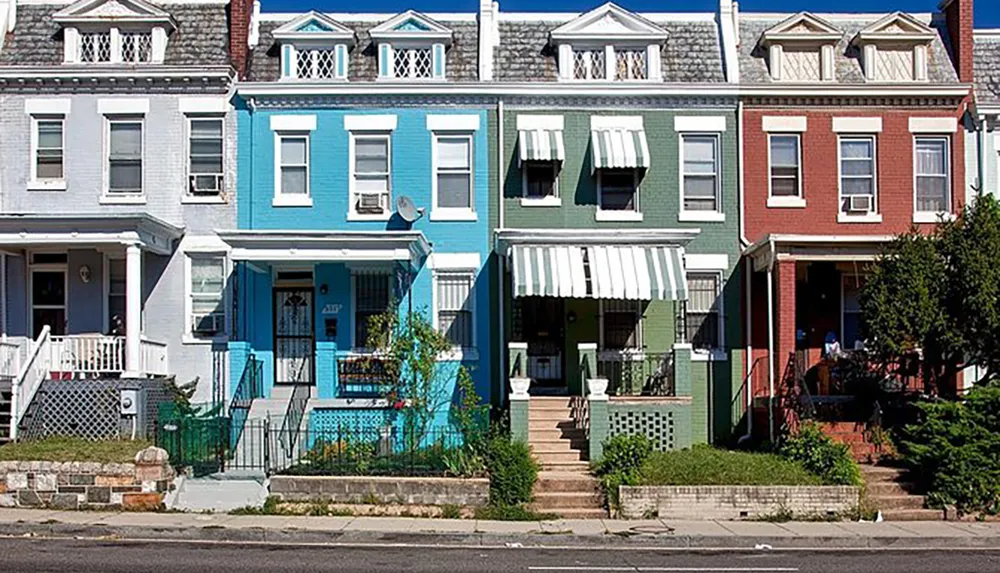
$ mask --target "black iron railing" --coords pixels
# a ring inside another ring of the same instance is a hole
[[[392,385],[392,379],[385,362],[375,357],[360,356],[339,358],[337,362],[338,388],[338,397],[378,397],[384,394]]]
[[[263,363],[250,354],[245,365],[230,405],[229,414],[231,422],[229,447],[230,451],[235,449],[241,438],[254,400],[263,397]]]
[[[597,357],[597,375],[609,380],[608,394],[612,396],[675,396],[675,388],[673,370],[673,354],[669,352],[659,353],[644,352],[635,354],[623,353],[612,356],[604,355]]]

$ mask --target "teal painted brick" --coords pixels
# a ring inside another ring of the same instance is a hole
[[[678,345],[674,347],[674,369],[675,391],[676,396],[681,397],[687,397],[692,395],[692,371],[691,367],[692,353],[692,348],[688,345]]]
[[[529,438],[529,400],[510,400],[510,424],[512,439],[527,442]]]
[[[589,460],[592,462],[600,461],[603,457],[603,449],[604,443],[609,436],[610,427],[609,422],[609,402],[606,400],[589,400],[590,417],[589,436]]]

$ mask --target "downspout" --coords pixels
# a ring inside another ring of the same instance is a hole
[[[769,240],[769,258],[767,270],[768,328],[768,382],[769,386],[768,401],[769,441],[774,441],[774,400],[775,378],[774,355],[774,304],[773,271],[774,267],[775,247],[773,240]]]
[[[504,294],[504,284],[505,254],[498,251],[498,244],[496,235],[494,233],[494,250],[497,254],[497,276],[498,310],[500,329],[497,343],[498,349],[498,362],[500,369],[499,373],[501,386],[499,400],[501,407],[506,403],[507,393],[507,379],[506,330],[506,322]],[[497,139],[498,143],[497,170],[497,180],[498,190],[497,194],[498,222],[499,231],[504,228],[504,166],[503,162],[504,154],[504,108],[503,99],[499,98],[497,102]]]
[[[255,170],[254,162],[255,144],[256,139],[254,127],[256,112],[256,98],[252,97],[247,100],[247,105],[250,111],[249,132],[250,145],[249,156],[250,165],[249,172],[249,190],[247,204],[248,213],[247,228],[253,229],[253,203],[255,188],[254,174]],[[257,294],[251,284],[251,271],[244,263],[243,272],[245,287],[245,294],[243,302],[244,308],[243,313],[245,317],[250,317],[251,300]],[[244,339],[253,346],[250,320],[243,320]],[[239,215],[237,211],[237,227],[239,227]],[[237,210],[239,210],[239,201],[237,201]]]
[[[746,411],[747,423],[746,434],[737,441],[742,442],[752,438],[753,380],[751,379],[753,366],[751,337],[752,325],[751,319],[752,317],[752,295],[751,291],[752,285],[752,275],[753,269],[751,260],[748,256],[745,260],[745,293],[746,303],[745,308],[746,342],[746,346],[745,350],[746,354]]]

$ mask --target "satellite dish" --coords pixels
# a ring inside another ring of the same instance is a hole
[[[408,223],[412,223],[419,219],[424,215],[424,208],[417,208],[413,201],[408,196],[399,196],[396,200],[396,210],[400,217]]]

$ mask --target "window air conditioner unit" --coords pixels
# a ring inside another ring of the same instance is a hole
[[[379,214],[383,213],[382,197],[382,193],[360,193],[359,196],[357,208],[358,213],[371,214]]]
[[[195,315],[192,319],[192,332],[196,334],[207,335],[212,335],[221,332],[224,328],[224,315],[216,313],[211,314]]]
[[[869,195],[854,195],[847,197],[847,211],[850,213],[869,213],[874,211],[874,198]]]
[[[220,174],[193,174],[189,176],[189,186],[191,195],[217,195],[221,193],[223,185],[223,176]]]

